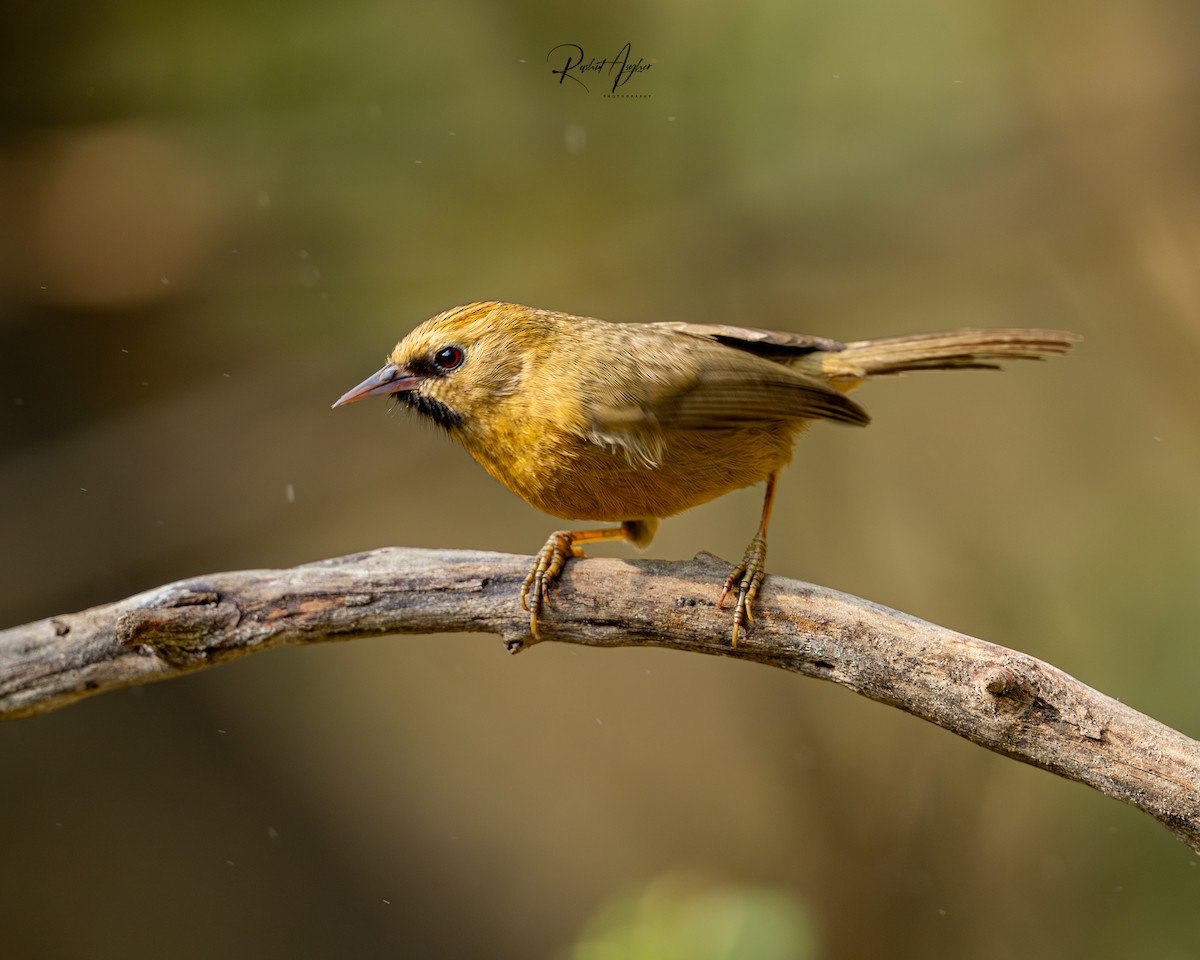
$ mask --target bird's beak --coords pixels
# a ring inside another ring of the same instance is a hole
[[[332,406],[334,408],[368,398],[406,392],[415,389],[424,379],[390,363],[339,398]]]

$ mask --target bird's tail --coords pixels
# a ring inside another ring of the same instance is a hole
[[[849,342],[842,350],[814,353],[810,359],[820,359],[822,375],[834,386],[843,391],[851,389],[866,378],[916,370],[968,368],[999,369],[999,361],[1011,359],[1041,359],[1066,353],[1081,337],[1067,331],[1027,329],[965,329],[958,331]]]

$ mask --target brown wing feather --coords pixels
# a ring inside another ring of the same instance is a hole
[[[685,429],[717,429],[765,421],[786,421],[822,418],[863,426],[870,418],[859,405],[824,382],[768,361],[759,360],[753,365],[733,362],[727,367],[705,368],[691,389],[681,393],[661,409],[659,415],[665,427]],[[746,355],[746,360],[759,358]]]
[[[817,351],[840,351],[846,346],[836,340],[786,331],[777,331],[720,324],[695,324],[683,322],[661,322],[649,326],[692,337],[716,342],[726,346],[768,358],[784,359]]]
[[[759,424],[800,421],[821,418],[862,425],[870,419],[860,406],[823,381],[741,349],[730,348],[708,336],[697,337],[690,350],[680,351],[674,326],[657,324],[631,328],[630,347],[623,363],[608,365],[598,389],[584,392],[597,398],[588,408],[593,436],[601,443],[622,445],[642,459],[654,461],[671,431],[735,429]]]

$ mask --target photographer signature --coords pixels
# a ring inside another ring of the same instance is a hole
[[[547,62],[563,62],[561,69],[552,69],[551,73],[558,76],[558,84],[563,85],[568,78],[590,92],[581,75],[592,73],[598,75],[605,73],[612,78],[611,92],[615,93],[635,75],[648,71],[653,65],[640,58],[631,63],[631,43],[627,42],[615,56],[598,59],[586,57],[583,48],[577,44],[563,43],[552,48],[547,55]]]

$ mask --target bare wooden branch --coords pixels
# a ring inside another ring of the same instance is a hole
[[[539,638],[601,646],[660,646],[752,660],[833,682],[937,724],[984,747],[1086,784],[1148,813],[1200,853],[1200,743],[1081,683],[1047,663],[848,595],[792,580],[769,577],[757,601],[755,628],[732,650],[729,611],[715,609],[717,590],[729,567],[715,557],[702,555],[687,563],[596,559],[572,561],[555,591],[555,606],[539,619]],[[230,572],[180,581],[118,602],[0,632],[0,718],[22,717],[59,708],[93,693],[180,675],[258,651],[277,647],[379,635],[470,631],[498,633],[515,652],[528,642],[528,619],[516,599],[531,559],[521,556],[392,548],[280,570]]]

